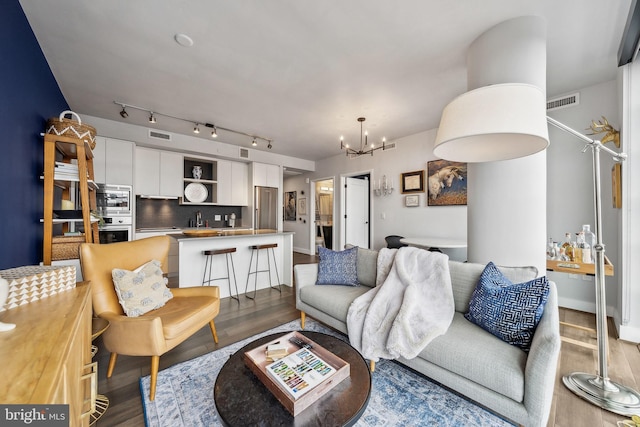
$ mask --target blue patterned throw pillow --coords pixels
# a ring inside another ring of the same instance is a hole
[[[357,275],[357,252],[358,248],[356,247],[342,251],[334,251],[320,246],[318,249],[320,259],[318,269],[317,285],[336,285],[359,286]]]
[[[525,283],[513,284],[502,274],[495,264],[490,262],[483,271],[471,298],[469,312],[464,315],[466,319],[479,326],[506,342],[528,352],[536,328],[542,316],[549,292],[549,283],[546,276],[537,278]]]

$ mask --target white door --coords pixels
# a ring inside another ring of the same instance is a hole
[[[369,180],[358,179],[346,177],[345,202],[345,234],[346,238],[345,243],[365,248],[369,248]]]

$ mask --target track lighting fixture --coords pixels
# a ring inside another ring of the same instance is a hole
[[[262,140],[267,142],[267,148],[272,150],[272,139],[257,135],[218,126],[211,123],[191,120],[185,118],[177,117],[172,115],[155,112],[147,108],[124,103],[117,101],[113,102],[123,108],[121,109],[120,114],[122,118],[127,118],[129,115],[126,110],[127,108],[148,112],[149,116],[148,122],[153,124],[157,123],[156,116],[158,115],[181,121],[190,123],[194,125],[193,132],[195,134],[199,134],[201,125],[211,129],[211,138],[217,138],[218,134],[218,129],[228,132],[252,138],[252,146],[256,147],[258,144],[257,140]]]

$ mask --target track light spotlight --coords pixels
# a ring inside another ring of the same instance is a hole
[[[151,113],[150,111],[149,122],[155,124],[157,122],[155,117],[152,111]]]
[[[270,140],[267,146],[268,149],[272,149],[272,145]]]
[[[199,134],[200,132],[199,128],[199,124],[196,123],[193,131],[195,134]]]
[[[127,118],[128,116],[128,114],[125,108],[126,108],[123,104],[122,108],[122,112],[121,110],[120,114],[122,118]]]
[[[214,125],[211,135],[212,138],[216,138],[218,136],[217,133],[217,129]]]
[[[257,146],[257,142],[255,138],[254,138],[252,142],[252,146]]]

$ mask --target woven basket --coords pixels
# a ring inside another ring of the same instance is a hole
[[[89,144],[89,146],[94,150],[96,143],[96,129],[90,125],[82,124],[81,120],[78,114],[70,110],[66,110],[62,112],[58,118],[50,118],[47,122],[46,129],[46,133],[61,136],[73,137],[80,139]],[[66,118],[67,115],[75,116],[76,120]]]
[[[56,260],[79,259],[79,248],[80,244],[85,242],[85,235],[79,236],[53,236],[52,241],[52,260]]]

